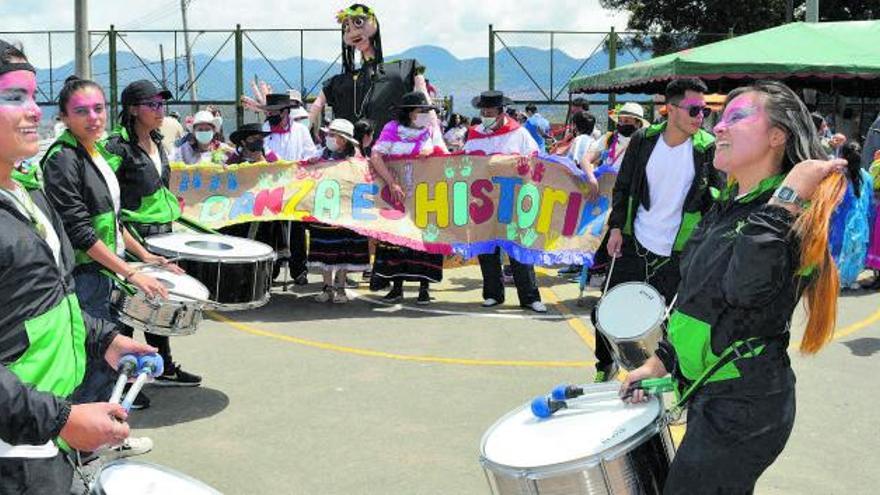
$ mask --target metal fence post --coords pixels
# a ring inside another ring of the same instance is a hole
[[[551,30],[550,35],[550,99],[555,99],[554,86],[554,34]]]
[[[108,33],[109,49],[109,76],[110,98],[110,106],[111,110],[110,114],[111,128],[115,127],[118,115],[117,102],[118,81],[117,74],[117,56],[116,33],[115,26],[111,25]]]
[[[52,39],[52,31],[47,32],[48,40],[48,49],[49,71],[49,91],[50,99],[54,102],[54,83],[53,62]]]
[[[617,66],[617,46],[618,44],[617,35],[614,27],[612,25],[609,35],[609,70],[614,70]],[[616,95],[610,92],[608,96],[609,104],[609,111],[613,111],[616,105]],[[609,121],[609,131],[612,127],[613,121]]]
[[[489,23],[489,40],[488,69],[489,69],[488,76],[488,90],[495,90],[495,49],[494,34],[493,25]]]
[[[243,38],[240,24],[237,24],[235,34],[235,93],[236,119],[237,127],[241,127],[244,122],[244,116],[243,107],[241,102],[241,98],[244,93],[244,85],[243,72],[244,68],[243,45]]]

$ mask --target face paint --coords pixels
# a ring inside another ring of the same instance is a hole
[[[68,102],[62,119],[68,128],[80,142],[86,145],[91,145],[102,136],[106,122],[106,108],[103,93],[96,88],[88,86],[75,92]]]
[[[713,129],[716,135],[715,168],[736,176],[738,172],[760,161],[770,152],[769,132],[769,126],[764,115],[764,111],[754,94],[747,93],[737,97],[727,105],[720,121]]]
[[[19,70],[6,73],[0,76],[0,161],[8,163],[14,163],[22,159],[34,156],[39,150],[39,138],[37,130],[42,113],[34,99],[36,88],[36,79],[34,73],[26,70]]]

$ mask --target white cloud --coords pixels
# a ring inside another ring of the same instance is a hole
[[[421,45],[438,45],[463,58],[487,56],[488,25],[493,23],[495,30],[541,30],[606,31],[612,26],[622,30],[626,22],[626,15],[603,10],[596,0],[566,0],[551,2],[536,0],[510,0],[500,1],[454,0],[427,2],[412,0],[377,0],[367,3],[376,9],[382,27],[384,50],[390,54]],[[314,1],[290,0],[192,0],[189,15],[190,29],[233,29],[237,23],[244,28],[335,28],[334,12],[353,3],[349,0]],[[117,29],[181,29],[180,0],[89,0],[90,27],[94,30],[106,29],[113,23]],[[35,2],[2,2],[0,13],[6,31],[72,29],[74,24],[74,0],[40,0]],[[298,54],[299,38],[274,34],[261,34],[257,43],[272,58],[283,58]],[[325,58],[338,51],[338,35],[311,35],[306,39],[307,57]],[[158,39],[162,38],[167,58],[172,51],[173,37],[139,34],[127,38],[136,50],[158,52]],[[48,57],[44,36],[17,36],[41,66],[41,59]],[[62,62],[73,56],[72,35],[53,42],[53,58]],[[211,53],[222,41],[223,35],[205,35],[195,43],[195,50]],[[509,43],[548,47],[548,36],[509,36]],[[220,56],[227,59],[231,53],[230,45]],[[157,53],[146,53],[150,58],[158,58]]]

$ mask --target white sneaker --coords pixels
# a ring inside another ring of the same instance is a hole
[[[98,454],[104,461],[108,462],[113,460],[145,454],[149,452],[153,449],[153,441],[148,437],[129,437],[119,446],[107,448]]]
[[[337,288],[332,298],[332,302],[336,304],[343,304],[348,302],[349,300],[347,297],[344,286],[339,288]]]
[[[500,304],[500,302],[493,298],[486,298],[482,304],[482,307],[487,307],[485,308],[496,306]]]
[[[528,308],[537,313],[547,313],[547,308],[544,303],[540,301],[536,301],[527,306],[529,307]]]
[[[325,286],[322,291],[322,292],[315,296],[314,300],[319,303],[325,303],[329,301],[334,298],[334,293],[333,288],[329,286]]]

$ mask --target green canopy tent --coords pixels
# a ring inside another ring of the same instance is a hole
[[[686,77],[701,77],[713,92],[723,92],[759,79],[771,79],[780,80],[795,88],[814,88],[820,91],[852,96],[880,96],[880,20],[818,23],[793,23],[631,64],[602,73],[572,79],[569,83],[570,93],[638,93],[653,94],[662,93],[667,83],[672,79]]]

